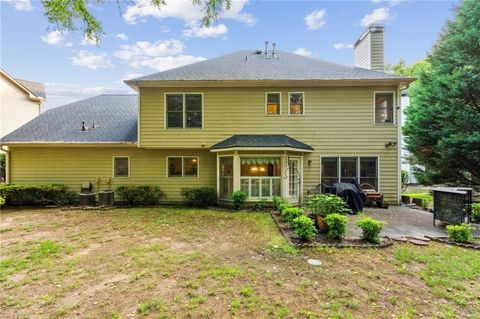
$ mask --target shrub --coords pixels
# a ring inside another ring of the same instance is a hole
[[[233,201],[233,206],[235,210],[240,210],[242,209],[247,198],[247,196],[245,192],[241,191],[234,191],[231,196]]]
[[[293,220],[300,216],[302,216],[304,212],[302,209],[293,207],[289,207],[289,208],[284,209],[281,214],[285,222],[289,223],[289,224],[293,222]]]
[[[256,211],[263,211],[265,209],[266,205],[266,200],[265,198],[262,198],[255,204],[254,209]]]
[[[314,236],[317,231],[314,225],[314,221],[310,218],[306,216],[303,215],[296,218],[292,221],[292,225],[294,233],[301,237],[302,239],[307,240],[311,240]]]
[[[480,223],[480,202],[478,203],[473,203],[472,206],[472,219],[475,223],[476,222]]]
[[[279,210],[279,205],[283,203],[283,200],[278,196],[274,196],[272,199],[272,201],[274,205],[275,209]]]
[[[358,220],[356,221],[355,225],[361,228],[363,232],[362,238],[370,242],[375,243],[379,243],[380,241],[380,234],[385,222],[379,221],[374,219],[370,217],[363,216]]]
[[[125,202],[125,204],[130,205],[145,205],[150,206],[159,204],[160,200],[165,196],[164,192],[157,186],[146,185],[130,186],[123,185],[116,187],[116,192],[121,200]]]
[[[346,233],[348,219],[346,216],[336,213],[332,213],[334,214],[330,214],[325,217],[325,221],[328,226],[328,237],[335,239],[340,239],[344,237]]]
[[[312,214],[326,217],[328,214],[337,213],[344,214],[351,213],[351,210],[346,207],[346,203],[341,197],[331,194],[324,194],[320,195],[316,195],[312,197],[308,200],[307,205],[311,210]]]
[[[5,199],[4,198],[0,196],[0,207],[4,205],[5,203]]]
[[[473,240],[473,236],[471,232],[471,227],[467,224],[462,224],[460,225],[447,225],[446,227],[447,233],[450,239],[455,242],[464,243],[472,242]]]
[[[10,205],[38,206],[42,206],[50,204],[61,205],[71,204],[76,201],[77,195],[65,185],[57,184],[25,185],[7,184],[9,185],[0,185],[0,197],[5,198],[5,204]]]
[[[202,208],[216,205],[217,199],[217,195],[215,189],[211,187],[203,186],[205,187],[192,187],[182,188],[180,192],[183,199],[185,205],[189,207],[202,207]]]
[[[283,203],[279,205],[278,210],[281,214],[283,211],[284,210],[292,207],[290,203],[284,202]]]

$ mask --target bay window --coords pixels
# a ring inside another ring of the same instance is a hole
[[[241,190],[245,192],[249,198],[270,198],[274,196],[280,196],[281,172],[281,164],[280,157],[241,157],[241,179],[240,177]]]
[[[369,184],[378,190],[378,157],[322,157],[321,162],[321,183],[327,186],[330,186],[336,183],[341,182],[350,183],[355,178],[361,184]]]

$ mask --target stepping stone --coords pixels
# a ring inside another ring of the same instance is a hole
[[[390,238],[394,239],[393,240],[401,242],[407,242],[408,240],[408,239],[404,237],[399,237],[395,236]]]
[[[309,259],[307,260],[308,264],[315,266],[319,266],[321,265],[321,261],[317,259]]]
[[[415,240],[426,241],[424,242],[429,242],[432,241],[428,238],[421,236],[412,236],[411,238]]]
[[[422,246],[428,246],[428,242],[423,241],[421,240],[409,239],[408,241],[413,244],[415,245]]]

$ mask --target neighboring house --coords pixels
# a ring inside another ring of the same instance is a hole
[[[35,82],[16,79],[12,77],[2,69],[0,69],[1,78],[0,83],[0,138],[6,135],[20,127],[40,114],[41,110],[41,105],[45,99],[45,92],[43,84]]]
[[[166,192],[168,202],[181,202],[180,190],[184,187],[208,185],[217,188],[219,200],[229,202],[231,191],[244,190],[252,201],[277,195],[298,204],[321,183],[328,184],[358,178],[360,182],[372,184],[384,193],[387,202],[397,204],[400,196],[400,129],[399,94],[413,79],[376,71],[383,70],[383,26],[370,26],[355,45],[356,60],[364,68],[346,66],[285,52],[240,51],[197,63],[126,81],[139,95],[101,95],[47,111],[27,125],[5,137],[0,143],[10,147],[9,183],[33,183],[46,182],[65,183],[78,192],[82,183],[91,182],[95,191],[126,184],[131,185],[145,184],[158,185]]]

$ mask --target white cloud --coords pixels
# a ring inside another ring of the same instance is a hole
[[[353,44],[351,43],[343,42],[345,43],[337,43],[333,45],[335,49],[339,50],[346,49],[351,49],[353,48]]]
[[[144,67],[148,67],[154,69],[158,71],[163,71],[174,68],[193,63],[198,62],[205,60],[206,58],[189,55],[177,55],[179,56],[174,56],[158,57],[154,58],[135,61],[129,65],[135,68]]]
[[[179,19],[183,21],[187,24],[194,24],[200,22],[204,14],[202,5],[193,5],[191,0],[182,0],[168,1],[166,5],[162,6],[161,9],[151,5],[151,0],[134,0],[134,4],[128,7],[123,15],[125,21],[130,24],[136,24],[138,18],[151,16],[158,19],[173,18]],[[221,18],[230,19],[244,23],[247,25],[251,25],[255,24],[255,19],[251,14],[243,12],[244,7],[248,2],[248,0],[236,0],[232,2],[229,10],[224,9],[221,14]]]
[[[81,42],[79,43],[82,45],[97,45],[98,43],[97,39],[93,38],[90,38],[86,35],[85,34]]]
[[[309,51],[305,48],[299,48],[295,50],[294,53],[300,55],[304,56],[311,57],[313,53],[310,51]]]
[[[145,74],[139,73],[128,73],[123,76],[123,80],[129,80],[131,79],[140,77],[144,75]]]
[[[307,26],[309,30],[315,30],[319,29],[325,25],[326,21],[325,22],[326,10],[324,9],[322,10],[318,10],[314,11],[307,15],[304,19]]]
[[[228,31],[228,27],[223,24],[219,24],[217,25],[208,27],[192,26],[190,28],[186,29],[183,31],[183,35],[187,37],[197,37],[202,38],[213,37],[217,37],[221,35],[226,34]]]
[[[120,45],[121,50],[115,52],[114,56],[124,60],[136,60],[144,58],[153,57],[176,55],[182,53],[184,48],[184,44],[180,40],[170,39],[172,40],[157,41],[153,43],[146,41],[139,41],[132,45]]]
[[[30,0],[6,0],[15,10],[20,11],[31,11],[34,9]]]
[[[118,40],[126,41],[128,40],[128,36],[124,33],[118,33],[116,36],[116,38],[120,39]]]
[[[148,67],[159,71],[163,71],[169,69],[204,60],[206,58],[182,54],[184,50],[184,45],[182,41],[172,39],[170,40],[158,41],[154,42],[142,41],[129,45],[121,45],[119,50],[114,53],[114,56],[118,58],[129,62],[129,66],[135,68]]]
[[[64,33],[60,31],[56,30],[48,33],[44,36],[41,36],[41,40],[46,43],[53,45],[60,44],[64,39]]]
[[[384,2],[388,2],[389,6],[391,6],[392,7],[397,5],[407,0],[388,0],[390,1],[384,0],[371,0],[372,3],[377,4]]]
[[[185,33],[193,36],[197,30],[203,37],[207,37],[207,34],[217,34],[223,32],[222,34],[228,31],[225,25],[219,25],[215,26],[209,31],[199,27],[204,15],[203,6],[203,0],[201,5],[193,5],[191,0],[181,0],[169,1],[160,9],[152,5],[150,0],[134,0],[132,5],[128,6],[123,15],[123,19],[129,24],[135,24],[144,17],[153,17],[162,20],[168,18],[172,18],[182,20],[186,28]],[[248,26],[252,26],[256,23],[255,19],[251,14],[244,12],[244,8],[249,0],[235,0],[231,2],[231,6],[229,10],[225,8],[220,14],[220,18],[238,21]],[[165,32],[163,28],[161,32]]]
[[[73,45],[73,43],[71,42],[69,42],[64,45],[67,47],[72,47]]]
[[[371,13],[364,16],[361,21],[361,25],[365,27],[369,26],[370,24],[383,22],[389,19],[390,17],[390,9],[388,8],[380,8],[376,9]]]
[[[73,64],[74,65],[84,67],[94,70],[105,68],[113,68],[114,66],[110,60],[108,59],[107,54],[103,52],[97,53],[90,52],[90,51],[83,50],[78,52],[76,56],[70,58]]]

